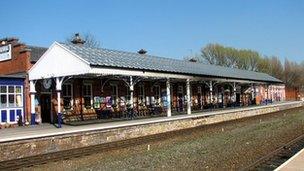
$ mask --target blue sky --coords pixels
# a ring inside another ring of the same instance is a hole
[[[202,47],[209,43],[217,43],[238,48],[245,48],[257,50],[264,55],[277,55],[282,59],[287,58],[299,62],[304,60],[304,0],[298,0],[206,0],[108,0],[104,1],[100,0],[93,1],[89,0],[45,0],[9,1],[1,1],[0,10],[0,37],[16,36],[22,41],[28,44],[48,47],[53,41],[63,41],[71,34],[77,32],[89,32],[102,42],[102,47],[130,51],[136,51],[144,47],[150,54],[181,59],[186,56],[198,53]]]

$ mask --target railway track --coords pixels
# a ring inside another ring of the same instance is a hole
[[[137,145],[146,144],[152,142],[168,139],[178,135],[186,135],[196,130],[201,131],[202,127],[206,129],[212,128],[214,127],[218,127],[219,131],[222,126],[228,125],[232,122],[241,122],[249,118],[238,120],[210,125],[175,131],[159,134],[136,138],[120,141],[108,143],[87,147],[75,149],[68,150],[52,153],[45,154],[18,159],[7,161],[0,162],[0,171],[5,170],[16,170],[28,167],[32,167],[38,165],[64,160],[80,157],[97,153],[100,153],[112,150],[125,148]],[[304,147],[304,135],[302,135],[282,146],[270,154],[260,159],[251,165],[242,170],[273,170],[296,153],[297,152]]]
[[[186,134],[190,131],[197,129],[201,129],[201,127],[193,128],[162,133],[161,134],[151,135],[130,139],[119,141],[97,145],[87,147],[68,150],[40,155],[5,161],[0,162],[0,171],[12,170],[16,170],[37,165],[45,164],[49,162],[54,162],[84,156],[107,151],[124,148],[136,145],[138,145],[160,140],[167,139],[176,135]]]
[[[302,135],[298,137],[285,144],[269,154],[259,159],[255,162],[249,166],[241,170],[251,170],[264,170],[274,170],[302,149],[304,148],[304,135]]]

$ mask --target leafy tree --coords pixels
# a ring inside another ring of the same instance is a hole
[[[289,87],[295,87],[299,88],[300,87],[304,90],[304,61],[301,63],[293,62],[286,59],[283,65],[280,58],[276,56],[272,56],[268,57],[266,56],[262,56],[256,51],[248,49],[238,49],[231,47],[226,47],[222,45],[218,44],[208,44],[201,49],[200,55],[195,57],[196,61],[205,63],[210,64],[223,66],[228,67],[254,71],[263,72],[282,80]]]
[[[270,57],[265,57],[261,59],[260,60],[258,66],[258,70],[259,72],[263,72],[275,77],[279,79],[283,79],[284,77],[284,68],[282,64],[280,59],[278,57],[274,56]]]
[[[258,64],[261,57],[260,56],[258,52],[252,50],[242,49],[238,49],[230,47],[226,47],[218,44],[208,44],[201,50],[201,54],[202,55],[198,56],[198,61],[203,62],[209,64],[224,66],[234,68],[244,69],[249,70],[256,71],[258,68]]]

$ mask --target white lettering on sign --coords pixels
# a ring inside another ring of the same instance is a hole
[[[0,47],[0,61],[8,60],[11,59],[11,44],[8,45]]]

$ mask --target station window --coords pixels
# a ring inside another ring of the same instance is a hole
[[[93,103],[92,88],[92,84],[85,83],[83,86],[83,92],[84,104],[86,108],[92,108]]]
[[[11,86],[1,85],[0,88],[0,107],[4,108],[7,107],[22,107],[23,105],[23,101],[22,86]]]
[[[155,101],[156,103],[160,103],[161,99],[160,85],[159,87],[159,85],[155,85],[154,88],[154,95]]]
[[[115,84],[111,84],[112,93],[111,91],[112,104],[117,105],[118,103],[118,86]]]
[[[64,106],[65,109],[71,109],[73,105],[73,88],[72,84],[64,84],[62,87],[63,98]]]
[[[0,107],[5,108],[3,107],[7,107],[7,86],[1,86],[0,89]]]
[[[3,108],[7,107],[7,95],[5,94],[1,94],[0,97],[1,95],[0,101],[1,106],[0,104],[0,106]]]
[[[9,94],[8,97],[9,101],[8,99],[9,103],[9,107],[15,107],[15,95],[13,94]]]
[[[201,94],[202,92],[202,91],[201,87],[198,87],[198,94]]]
[[[179,97],[182,97],[183,95],[183,86],[178,86],[178,88],[177,92]]]

